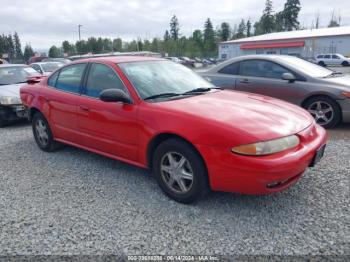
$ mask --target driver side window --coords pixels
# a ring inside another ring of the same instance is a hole
[[[108,66],[101,64],[95,63],[91,65],[89,73],[86,84],[85,95],[90,97],[99,98],[101,92],[107,89],[119,89],[125,92],[127,92],[125,87],[121,80],[117,74],[113,69]]]
[[[246,61],[242,61],[240,65],[240,75],[244,76],[261,77],[266,78],[281,79],[283,74],[286,73],[291,73],[289,70],[275,63],[269,61],[263,60],[248,60]]]

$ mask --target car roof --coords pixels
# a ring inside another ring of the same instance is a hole
[[[119,63],[137,62],[146,61],[165,61],[165,59],[158,58],[156,57],[136,56],[112,56],[108,57],[100,57],[83,59],[74,61],[73,63],[86,62],[109,62],[118,64]]]
[[[42,65],[45,64],[63,64],[61,62],[53,61],[49,61],[45,62],[39,62],[31,63],[31,65],[34,64]]]
[[[24,66],[28,66],[24,64],[0,64],[0,67],[13,67]]]

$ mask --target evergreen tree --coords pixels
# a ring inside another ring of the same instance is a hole
[[[23,55],[20,41],[19,37],[16,31],[13,38],[14,44],[13,42],[14,46],[14,54],[17,59],[22,59]]]
[[[251,29],[252,27],[250,19],[249,18],[246,25],[247,37],[250,37],[251,35]]]
[[[238,27],[238,30],[236,36],[237,39],[245,37],[246,25],[245,21],[243,20],[245,19],[242,19]]]
[[[220,40],[223,41],[227,41],[230,37],[231,31],[230,33],[231,29],[230,31],[230,25],[227,23],[225,22],[221,24],[220,35]]]
[[[60,56],[60,51],[55,45],[53,46],[49,49],[49,57],[54,58],[56,58]]]
[[[164,41],[167,41],[171,39],[169,38],[171,38],[168,30],[167,29],[164,35]]]
[[[116,52],[122,52],[123,50],[123,42],[121,38],[115,38],[117,39],[113,39],[113,51]]]
[[[207,56],[212,56],[216,52],[215,33],[211,20],[208,18],[205,23],[204,28],[204,55]]]
[[[68,55],[69,56],[75,54],[75,49],[74,45],[70,43],[67,41],[63,41],[62,44],[62,49],[63,53]]]
[[[301,9],[299,0],[287,0],[286,4],[285,2],[284,10],[281,12],[283,13],[284,27],[285,31],[289,31],[296,30],[299,28],[299,24],[298,19],[299,13]]]
[[[31,44],[26,44],[25,47],[24,52],[24,56],[25,62],[29,62],[28,61],[32,56],[34,56],[34,52],[31,46],[29,45]]]
[[[270,33],[274,31],[275,23],[273,12],[272,0],[266,0],[265,7],[263,14],[259,23],[260,23],[260,29],[261,29],[263,33]]]
[[[170,34],[172,39],[177,40],[179,39],[179,33],[180,29],[179,26],[179,22],[176,16],[175,15],[171,18],[170,25]]]

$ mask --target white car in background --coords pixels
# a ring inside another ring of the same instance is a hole
[[[350,58],[348,58],[340,54],[320,54],[316,56],[316,63],[322,66],[350,66]]]
[[[38,72],[43,75],[46,76],[50,75],[52,72],[61,67],[65,64],[64,63],[58,62],[36,62],[38,63],[34,63],[30,64],[30,68],[31,67]]]
[[[3,127],[7,125],[11,122],[15,120],[28,117],[27,116],[25,109],[20,98],[20,88],[26,84],[29,77],[42,77],[39,73],[32,68],[26,65],[16,64],[0,64],[0,127]]]

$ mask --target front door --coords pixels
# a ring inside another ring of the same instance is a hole
[[[239,72],[239,76],[236,82],[236,90],[247,92],[255,93],[277,98],[293,103],[297,104],[299,102],[300,96],[295,87],[297,82],[290,82],[282,79],[283,73],[292,73],[287,69],[273,62],[265,60],[259,59],[255,59],[253,60],[248,60],[240,62]]]
[[[138,161],[138,132],[136,115],[137,106],[131,104],[115,103],[117,102],[109,103],[99,100],[99,96],[102,91],[108,89],[120,89],[128,94],[128,90],[125,86],[112,66],[99,63],[92,63],[87,76],[82,95],[79,99],[77,108],[78,114],[78,128],[81,134],[83,145],[91,149],[129,160]]]

